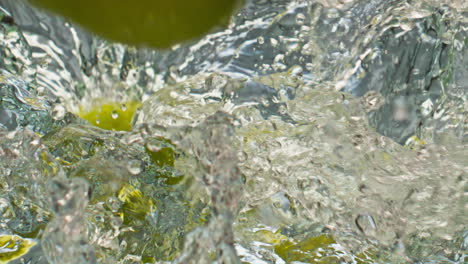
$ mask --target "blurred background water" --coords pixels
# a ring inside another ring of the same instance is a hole
[[[468,244],[467,177],[468,6],[465,1],[399,0],[251,0],[232,18],[228,28],[214,32],[199,40],[162,51],[131,47],[102,40],[64,19],[34,8],[22,0],[0,0],[0,263],[201,263],[465,263]]]

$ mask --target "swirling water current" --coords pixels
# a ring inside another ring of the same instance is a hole
[[[105,263],[466,263],[468,243],[467,153],[468,29],[468,4],[462,0],[250,0],[233,16],[228,29],[220,29],[198,40],[161,51],[131,47],[102,40],[64,19],[34,8],[22,0],[0,0],[0,263],[62,264]],[[131,120],[128,126],[109,128]]]

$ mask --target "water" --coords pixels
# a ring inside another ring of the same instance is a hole
[[[0,76],[0,262],[31,263],[465,263],[467,246],[467,147],[467,4],[463,1],[357,1],[331,1],[251,0],[232,20],[228,29],[211,34],[195,42],[176,46],[168,51],[138,49],[104,41],[59,18],[35,9],[21,1],[1,0]],[[85,117],[91,124],[109,129],[126,130],[131,115],[138,104],[142,103],[133,120],[133,130],[126,132],[100,130],[77,116]]]

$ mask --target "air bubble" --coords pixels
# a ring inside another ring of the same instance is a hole
[[[113,110],[111,115],[113,119],[117,119],[119,117],[119,113],[118,112],[114,110],[114,112]]]
[[[276,39],[272,38],[270,40],[272,46],[275,47],[278,45],[278,41]]]
[[[368,214],[362,214],[358,215],[355,221],[356,224],[359,230],[363,233],[367,235],[373,235],[377,228],[374,220],[372,216]]]
[[[58,120],[62,120],[64,117],[66,113],[66,110],[64,106],[60,104],[56,104],[52,110],[51,115],[53,119]]]
[[[264,37],[261,36],[257,38],[257,43],[261,45],[262,45],[266,42],[265,41]]]
[[[149,151],[154,152],[159,152],[161,149],[159,145],[160,144],[152,143],[154,142],[150,142],[146,144],[146,148],[147,147]]]
[[[127,167],[128,171],[133,175],[137,175],[141,173],[142,169],[142,162],[137,160],[132,160],[128,162]]]
[[[296,24],[299,25],[303,25],[305,23],[305,19],[306,19],[305,15],[301,13],[300,13],[296,15]]]

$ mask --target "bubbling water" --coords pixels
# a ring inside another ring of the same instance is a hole
[[[343,1],[279,0],[250,0],[232,19],[228,28],[206,36],[197,42],[175,46],[165,51],[139,49],[105,41],[60,18],[36,9],[22,1],[0,0],[0,219],[0,247],[11,244],[17,251],[0,252],[0,261],[43,263],[464,263],[466,259],[467,114],[467,7],[464,1],[400,0]]]

